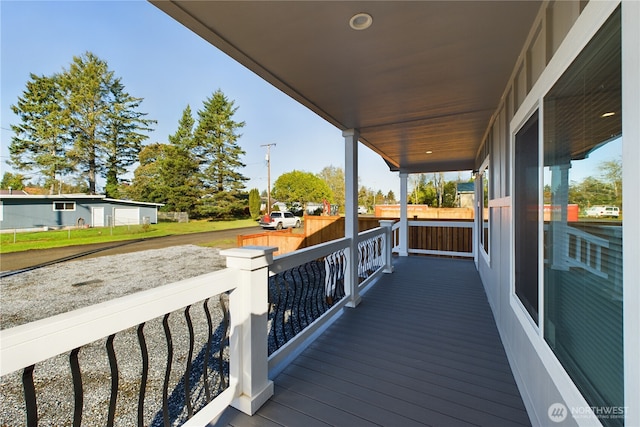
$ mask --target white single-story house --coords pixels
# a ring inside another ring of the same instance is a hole
[[[28,195],[14,194],[0,194],[0,230],[32,230],[55,229],[70,227],[85,226],[95,227],[127,225],[150,223],[157,223],[157,210],[162,204],[113,199],[108,198],[103,195],[70,194],[52,195]]]

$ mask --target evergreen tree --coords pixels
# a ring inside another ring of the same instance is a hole
[[[11,162],[18,170],[37,170],[44,178],[52,193],[56,183],[56,174],[80,173],[87,178],[89,192],[95,195],[97,175],[107,178],[107,194],[114,197],[119,177],[131,165],[136,162],[143,142],[147,137],[140,132],[152,130],[148,127],[154,121],[143,118],[147,114],[137,111],[142,99],[133,97],[126,92],[120,79],[116,78],[105,62],[89,52],[81,56],[75,57],[67,70],[49,77],[32,75],[24,94],[12,108],[21,120],[21,125],[12,125],[15,135],[10,146]]]
[[[185,150],[192,150],[194,147],[194,128],[195,122],[192,116],[191,108],[189,105],[183,110],[183,114],[178,124],[178,129],[175,134],[169,136],[169,142],[175,146]]]
[[[167,211],[188,212],[191,217],[195,215],[200,198],[200,185],[197,178],[198,164],[187,151],[172,144],[156,144],[146,145],[139,154],[140,166],[135,170],[132,184],[126,192],[129,197],[142,201],[166,204],[160,210]]]
[[[139,131],[151,131],[150,125],[156,121],[145,119],[146,113],[136,111],[143,99],[133,97],[126,93],[120,79],[116,79],[110,87],[110,99],[104,135],[106,151],[106,181],[105,194],[109,197],[118,198],[119,177],[126,172],[127,168],[138,161],[138,156],[142,148],[142,143],[149,137]]]
[[[245,187],[246,177],[238,170],[245,166],[239,158],[245,154],[237,142],[240,136],[237,132],[246,123],[233,121],[233,117],[237,110],[234,106],[234,101],[231,101],[218,89],[214,94],[205,101],[202,110],[198,111],[198,124],[194,133],[194,141],[191,150],[200,165],[200,177],[204,186],[205,197],[200,211],[203,216],[207,216],[220,218],[237,216],[242,214],[246,205],[246,192],[243,196],[242,191]]]
[[[249,191],[249,208],[251,217],[255,219],[259,217],[260,213],[261,201],[260,195],[258,189],[255,188]]]
[[[46,183],[49,187],[49,193],[53,195],[56,178],[56,174],[64,174],[72,171],[72,163],[65,157],[70,141],[67,129],[69,119],[64,104],[63,95],[60,89],[60,78],[56,75],[49,77],[31,74],[22,97],[11,108],[21,121],[19,125],[10,125],[15,135],[9,147],[10,157],[10,163],[17,169],[27,171],[35,170],[45,178]]]
[[[237,170],[246,166],[239,159],[245,153],[238,144],[238,140],[241,135],[236,131],[245,126],[245,122],[237,122],[232,119],[237,110],[234,106],[234,101],[229,101],[221,91],[217,90],[213,95],[204,102],[203,110],[198,111],[198,124],[194,137],[194,153],[200,162],[204,185],[211,190],[211,194],[223,192],[236,193],[244,189],[244,182],[248,180]]]
[[[73,141],[73,148],[67,153],[82,173],[86,174],[90,194],[96,194],[96,181],[98,173],[106,171],[106,165],[100,160],[106,155],[106,145],[103,138],[107,124],[107,120],[110,109],[109,104],[110,89],[114,81],[114,73],[108,69],[107,63],[101,60],[93,54],[89,52],[79,57],[74,57],[69,69],[62,73],[61,78],[65,101],[70,117],[70,130]]]
[[[389,190],[389,191],[385,197],[385,204],[395,204],[397,203],[395,194],[394,193],[392,190]]]

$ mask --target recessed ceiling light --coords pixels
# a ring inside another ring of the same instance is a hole
[[[615,115],[615,112],[606,112],[604,113],[599,117],[603,118],[610,117]]]
[[[430,154],[434,153],[430,150],[426,151],[426,154]]]
[[[364,30],[368,28],[372,25],[373,20],[372,16],[367,13],[359,13],[353,16],[352,16],[349,22],[350,27],[355,30]]]

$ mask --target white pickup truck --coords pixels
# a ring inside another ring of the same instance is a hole
[[[277,211],[272,213],[269,215],[264,215],[260,220],[260,225],[264,228],[272,228],[278,230],[285,228],[299,228],[301,225],[301,221],[299,217],[295,216],[290,212],[286,211]]]

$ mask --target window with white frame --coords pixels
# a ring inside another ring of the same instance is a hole
[[[481,246],[485,254],[489,257],[490,241],[490,210],[489,206],[490,194],[489,194],[491,186],[489,168],[489,158],[487,157],[480,170],[481,196],[479,203],[480,212],[479,213],[481,231],[480,232],[480,240]]]
[[[53,210],[56,211],[75,211],[76,209],[76,202],[57,201],[53,203]]]
[[[622,75],[620,9],[609,19],[544,97],[543,185],[544,219],[544,335],[546,341],[591,407],[601,408],[624,407],[622,241],[623,216],[622,207]],[[604,426],[623,426],[623,418],[619,413],[617,417],[598,417]]]

